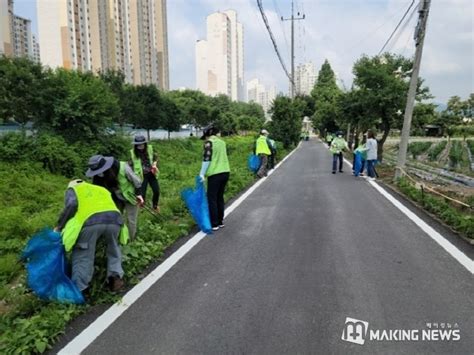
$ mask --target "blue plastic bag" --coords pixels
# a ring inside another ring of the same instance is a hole
[[[358,151],[355,153],[354,170],[354,175],[358,177],[361,172],[362,164],[362,153]]]
[[[81,304],[85,302],[82,294],[78,288],[66,274],[66,261],[65,252],[60,233],[54,231],[50,229],[45,229],[32,237],[27,244],[22,254],[22,259],[27,260],[27,284],[40,299],[68,303]]]
[[[202,231],[207,234],[212,234],[208,203],[205,189],[204,185],[199,176],[197,176],[196,179],[195,188],[186,188],[181,192],[181,196],[190,212],[194,220]]]
[[[260,157],[254,154],[253,154],[248,157],[248,167],[253,173],[257,173],[258,169],[259,170],[261,163]]]

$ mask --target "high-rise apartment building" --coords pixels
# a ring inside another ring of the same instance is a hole
[[[13,7],[13,0],[0,0],[0,55],[5,55],[11,57],[26,57],[36,61],[38,61],[38,46],[31,29],[31,20],[15,15]]]
[[[7,56],[13,56],[13,50],[14,52],[13,43],[13,32],[12,34],[13,26],[13,0],[0,0],[0,55],[3,54]]]
[[[209,15],[206,20],[207,30],[207,40],[201,40],[197,41],[195,49],[196,53],[196,84],[197,88],[206,94],[214,96],[220,94],[228,95],[233,100],[243,100],[243,27],[237,20],[237,13],[233,10],[228,10],[224,12],[217,12]]]
[[[254,102],[260,104],[264,111],[266,119],[270,119],[270,115],[268,111],[270,110],[273,103],[273,101],[276,97],[276,88],[273,86],[267,90],[263,84],[261,84],[259,80],[255,78],[247,82],[247,102]]]
[[[37,8],[42,59],[43,63],[52,67],[62,67],[74,69],[90,70],[95,72],[108,69],[120,70],[125,76],[127,82],[137,84],[154,84],[165,90],[169,88],[167,31],[166,12],[166,0],[57,0],[51,1],[37,0]]]
[[[295,71],[295,88],[296,94],[305,95],[310,95],[316,81],[317,75],[315,68],[312,62],[302,64],[298,65]]]
[[[13,55],[16,57],[28,57],[32,59],[34,58],[33,51],[34,53],[33,35],[31,29],[31,20],[23,18],[19,16],[13,15],[13,31],[12,29],[13,37]]]

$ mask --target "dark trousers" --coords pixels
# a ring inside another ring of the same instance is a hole
[[[368,176],[374,178],[376,177],[375,164],[376,160],[367,160],[367,172]]]
[[[257,155],[260,157],[261,164],[259,169],[257,173],[257,176],[261,178],[267,175],[267,168],[268,158],[269,156],[265,154],[261,154]]]
[[[267,168],[270,169],[274,169],[275,165],[276,156],[276,152],[272,152],[272,153],[268,158]]]
[[[212,228],[223,224],[224,214],[224,194],[226,185],[229,179],[229,172],[213,175],[208,177],[207,195],[211,222]]]
[[[155,175],[150,172],[145,174],[144,173],[144,177],[141,188],[143,198],[146,199],[146,195],[148,184],[149,184],[153,192],[152,203],[154,209],[158,206],[160,194],[160,189],[158,181]]]
[[[337,167],[337,161],[339,158],[339,171],[342,171],[343,161],[343,156],[342,152],[341,152],[337,154],[333,154],[333,172],[335,172]]]

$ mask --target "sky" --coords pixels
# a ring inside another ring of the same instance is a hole
[[[378,54],[412,0],[295,0],[295,12],[305,13],[305,20],[295,22],[295,64],[312,61],[318,71],[326,58],[338,76],[338,84],[349,89],[353,80],[352,69],[354,62],[364,54],[371,56]],[[257,78],[266,86],[275,85],[278,91],[288,92],[288,80],[279,62],[260,14],[255,0],[167,0],[170,84],[171,90],[183,87],[194,89],[196,84],[195,73],[195,41],[206,37],[206,16],[213,12],[233,9],[237,11],[239,21],[244,25],[244,64],[246,81]],[[420,75],[435,97],[433,102],[444,103],[452,96],[457,95],[466,98],[474,91],[474,0],[432,0],[421,66]],[[280,22],[280,16],[291,17],[291,0],[262,0],[263,6],[286,66],[290,71],[290,21]],[[389,51],[407,56],[414,56],[413,32],[418,18],[415,11],[410,20],[386,47]],[[33,29],[37,33],[35,0],[15,0],[15,14],[32,19]]]

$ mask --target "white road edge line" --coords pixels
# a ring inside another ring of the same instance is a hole
[[[389,193],[374,181],[368,181],[370,185],[376,189],[381,194],[387,199],[404,214],[421,229],[444,249],[472,274],[474,274],[474,261],[472,260],[466,255],[451,243],[442,235],[430,226],[414,213],[406,207],[392,195]],[[353,166],[348,160],[344,158],[344,162],[351,167]]]
[[[198,232],[189,240],[129,291],[125,294],[121,300],[114,304],[57,353],[60,355],[74,355],[79,354],[84,350],[135,302],[154,284],[182,258],[207,235],[202,232]],[[231,213],[252,193],[267,179],[264,177],[259,180],[225,210],[226,217]],[[268,173],[268,177],[285,162],[301,145],[301,143],[291,152]]]

